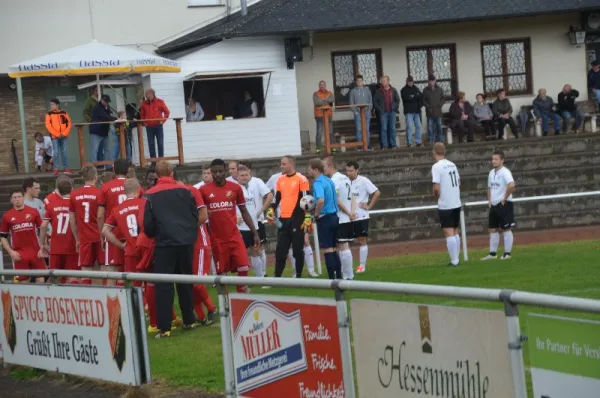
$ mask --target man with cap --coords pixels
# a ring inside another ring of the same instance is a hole
[[[433,144],[435,142],[444,142],[444,139],[442,129],[442,108],[445,102],[444,93],[441,87],[437,85],[435,76],[431,74],[428,77],[428,84],[423,91],[423,103],[426,109],[427,122],[428,126],[428,140],[429,144]]]
[[[414,80],[412,76],[408,76],[406,80],[406,85],[401,90],[401,97],[403,104],[406,123],[407,141],[407,146],[411,147],[413,143],[413,124],[414,126],[416,143],[417,147],[422,145],[422,132],[420,111],[422,103],[422,94],[419,88],[414,85]]]
[[[111,102],[110,96],[105,94],[101,96],[100,100],[92,110],[91,122],[96,124],[91,124],[90,131],[91,155],[90,160],[94,162],[99,161],[98,154],[101,147],[103,149],[104,154],[108,154],[108,138],[110,127],[110,123],[105,123],[115,121],[117,118],[112,115],[111,110],[108,104]]]
[[[594,97],[596,101],[600,106],[600,63],[597,59],[591,62],[591,68],[588,74],[588,88],[590,93],[593,94],[593,99]]]

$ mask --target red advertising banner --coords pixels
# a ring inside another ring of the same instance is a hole
[[[340,340],[338,329],[336,305],[335,300],[298,297],[230,294],[230,305],[232,317],[233,357],[237,395],[252,398],[274,397],[299,398],[309,397],[338,398],[345,397]]]

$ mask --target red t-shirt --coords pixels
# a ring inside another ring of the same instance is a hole
[[[41,225],[42,221],[39,212],[35,209],[25,205],[20,211],[13,208],[4,213],[0,225],[0,234],[6,238],[10,237],[12,249],[16,251],[28,251],[35,252],[39,251],[39,243],[37,234],[37,230]]]
[[[216,242],[230,242],[239,239],[240,235],[237,225],[237,221],[236,208],[240,205],[245,205],[245,200],[241,185],[226,180],[224,186],[219,187],[213,182],[206,184],[200,188],[200,192],[209,212],[210,228],[210,235],[212,240]]]
[[[140,222],[139,217],[140,213],[143,214],[144,208],[146,203],[146,199],[140,198],[129,198],[113,209],[113,210],[104,224],[117,228],[123,232],[126,241],[125,252],[125,256],[136,256],[136,243],[139,232],[139,228]]]
[[[61,198],[61,196],[55,191],[53,191],[47,195],[43,202],[45,206],[46,205],[47,205],[54,200]]]
[[[59,197],[58,199],[54,199],[46,206],[44,220],[49,220],[52,226],[53,233],[52,238],[52,242],[50,250],[51,254],[72,254],[76,253],[76,247],[75,238],[72,232],[69,221],[70,213],[70,197]]]
[[[100,241],[100,233],[98,229],[97,221],[98,205],[101,194],[100,189],[94,186],[85,186],[73,191],[70,196],[70,202],[69,211],[75,214],[78,236],[80,243],[92,243]]]
[[[203,223],[199,228],[197,241],[196,242],[196,246],[199,248],[206,248],[211,246],[210,240],[206,226],[207,223]],[[190,185],[185,185],[193,194],[197,204],[199,204],[198,207],[205,206],[200,190]]]
[[[127,199],[124,187],[125,177],[118,177],[102,185],[100,198],[99,202],[99,206],[105,207],[105,219],[111,215],[112,210]],[[117,228],[112,232],[120,239],[124,238],[123,233]],[[143,190],[140,186],[139,193],[140,198],[143,194]]]

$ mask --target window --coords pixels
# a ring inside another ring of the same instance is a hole
[[[452,100],[454,95],[458,90],[458,84],[456,64],[456,49],[454,44],[438,45],[422,47],[411,47],[407,48],[408,67],[408,74],[414,78],[414,84],[422,90],[426,87],[428,80],[428,75],[432,74],[437,78],[437,83],[442,89],[447,100]]]
[[[356,75],[363,75],[364,84],[370,87],[373,92],[376,88],[378,83],[378,79],[382,74],[381,50],[365,50],[346,52],[332,52],[331,56],[332,60],[332,64],[334,91],[335,103],[338,105],[349,105],[349,91],[353,88]]]
[[[488,94],[495,94],[496,90],[501,88],[505,89],[507,95],[528,94],[532,94],[530,39],[513,39],[515,40],[491,41],[481,43],[482,64],[484,88],[484,92]]]
[[[222,0],[187,0],[188,6],[189,7],[195,7],[214,6],[220,6],[224,5]]]
[[[183,82],[186,107],[186,117],[192,101],[200,105],[204,114],[202,121],[237,119],[246,118],[254,109],[257,113],[257,117],[265,117],[263,79],[262,71],[261,74],[241,74],[199,75]],[[245,94],[248,93],[249,99]]]

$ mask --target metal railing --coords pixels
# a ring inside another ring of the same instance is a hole
[[[600,314],[600,300],[596,300],[517,291],[512,290],[381,282],[334,280],[319,280],[284,278],[262,278],[227,276],[205,276],[108,272],[98,271],[71,271],[49,270],[29,271],[1,270],[0,276],[61,277],[72,277],[132,281],[213,285],[217,286],[224,369],[225,391],[227,397],[236,397],[235,376],[233,362],[233,347],[231,331],[231,315],[225,286],[242,285],[316,289],[333,291],[337,305],[338,319],[349,320],[349,315],[344,292],[363,292],[429,296],[503,303],[507,330],[515,398],[527,398],[527,393],[522,342],[527,338],[521,333],[518,305],[530,305],[554,309],[572,310],[596,314]],[[352,347],[348,330],[348,322],[338,322],[344,373],[344,384],[347,398],[354,398],[355,394]]]

